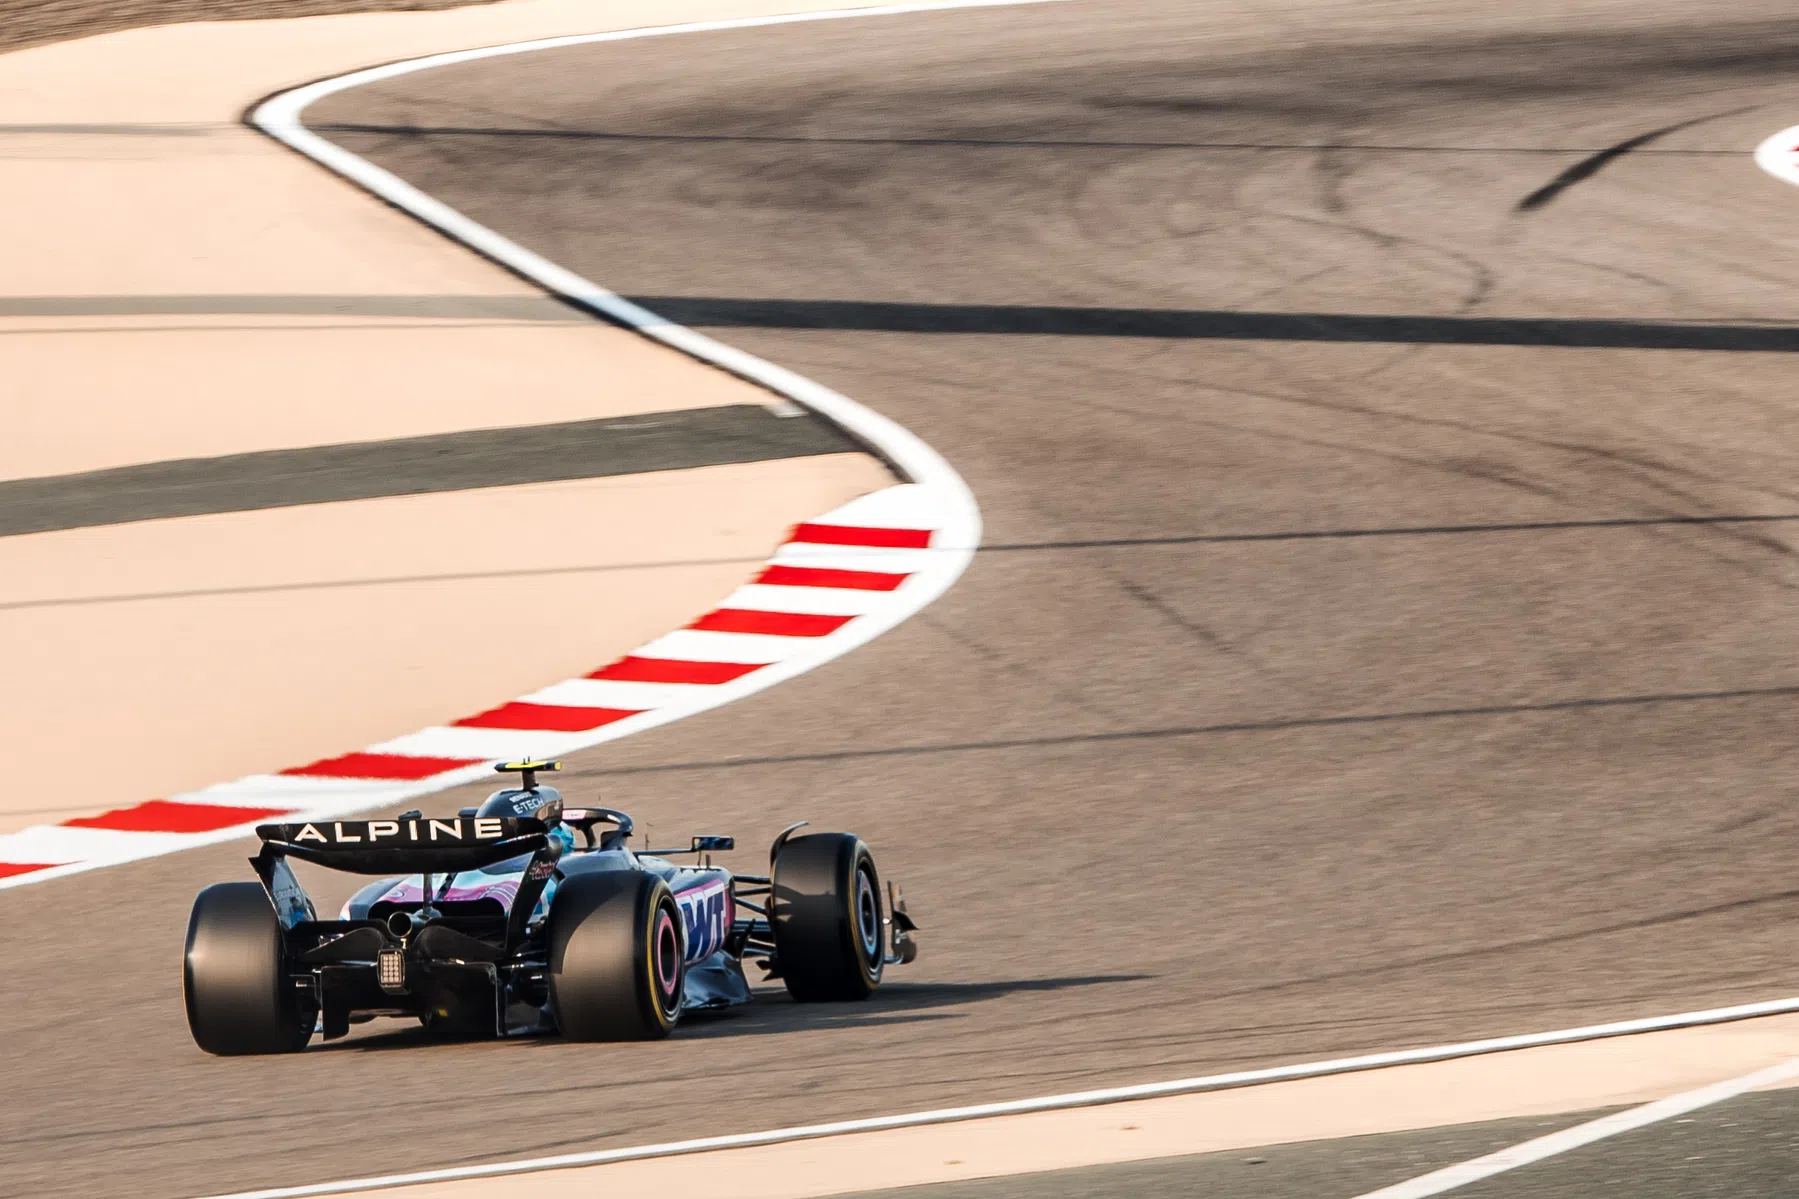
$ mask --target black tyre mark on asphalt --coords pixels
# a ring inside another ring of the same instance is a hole
[[[1059,150],[1212,151],[1331,153],[1382,153],[1440,155],[1558,156],[1594,154],[1590,148],[1369,143],[1348,141],[1213,141],[813,135],[683,134],[547,127],[453,126],[388,123],[329,122],[308,125],[318,134],[385,136],[403,140],[450,137],[673,144],[828,145],[951,147]],[[1662,152],[1690,156],[1741,156],[1739,151],[1695,149]],[[0,126],[0,135],[16,129],[35,130],[48,127]],[[77,126],[53,128],[86,131]]]
[[[1526,952],[1618,933],[1631,932],[1755,908],[1799,901],[1799,889],[1790,889],[1597,926],[1404,959],[1393,960],[1305,977],[1277,981],[1215,994],[1210,999],[1235,998],[1366,977],[1391,974],[1522,951]]]
[[[1766,352],[1799,352],[1799,325],[1574,318],[1542,318],[1160,309],[633,295],[627,299],[674,322],[692,327],[788,329],[943,334],[993,334],[1199,340],[1449,345]]]
[[[1799,522],[1799,514],[1752,514],[1748,515],[1707,515],[1397,527],[1275,531],[1260,533],[1230,533],[1156,537],[1077,539],[983,545],[977,552],[989,553],[1098,548],[1122,548],[1206,544],[1220,544],[1387,537],[1498,534],[1502,533],[1785,523]]]
[[[659,764],[575,772],[577,777],[653,774],[693,770],[733,769],[742,767],[1005,750],[1239,734],[1505,716],[1735,700],[1799,697],[1799,685],[1777,687],[1570,699],[1531,704],[1488,705],[1216,724],[877,748]]]
[[[632,474],[860,451],[860,447],[825,422],[806,416],[783,417],[754,404],[640,414],[624,417],[167,461],[71,474],[0,482],[0,537],[149,520]]]
[[[1699,117],[1661,127],[1624,140],[1597,152],[1566,168],[1551,180],[1519,201],[1516,207],[1518,212],[1532,212],[1544,207],[1569,188],[1591,178],[1613,161],[1650,144],[1670,134],[1717,119],[1746,112],[1749,108],[1737,108],[1728,112]]]

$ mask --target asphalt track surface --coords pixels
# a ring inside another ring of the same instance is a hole
[[[925,926],[922,960],[870,1005],[808,1012],[779,996],[650,1046],[428,1045],[412,1031],[365,1032],[293,1060],[212,1061],[191,1048],[180,1014],[178,960],[187,904],[205,881],[246,876],[237,844],[0,894],[9,1085],[0,1107],[0,1174],[23,1194],[187,1194],[778,1126],[1622,1018],[1795,993],[1794,785],[1796,440],[1791,389],[1799,194],[1755,170],[1748,151],[1792,118],[1799,23],[1782,4],[1202,4],[1124,0],[847,21],[594,46],[451,67],[338,96],[308,114],[313,126],[550,259],[676,314],[708,313],[725,340],[821,380],[909,426],[953,461],[982,503],[989,544],[956,589],[903,627],[843,660],[743,703],[576,758],[564,791],[632,810],[656,839],[724,831],[752,848],[793,818],[862,832]]]

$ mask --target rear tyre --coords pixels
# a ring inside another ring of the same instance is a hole
[[[649,1040],[666,1037],[679,1021],[685,971],[680,912],[666,884],[654,875],[632,870],[576,875],[564,881],[556,894],[548,920],[550,1009],[564,1037],[581,1041]]]
[[[290,974],[277,915],[265,889],[258,883],[234,882],[210,885],[197,896],[187,930],[184,966],[184,998],[189,1029],[197,1046],[209,1053],[228,1056],[299,1052],[315,1031],[316,1012]]]
[[[770,922],[782,977],[791,997],[800,1002],[864,1000],[878,990],[884,969],[883,910],[879,878],[870,852],[858,838],[850,834],[830,833],[794,837],[783,844],[773,868]]]

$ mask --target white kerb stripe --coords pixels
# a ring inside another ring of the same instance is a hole
[[[706,702],[706,684],[664,684],[581,678],[567,680],[521,697],[521,702],[557,706],[609,708],[637,712],[674,705]]]
[[[810,568],[908,575],[931,569],[934,551],[928,550],[839,546],[802,542],[787,542],[780,547],[771,560],[775,564]]]
[[[108,862],[128,860],[159,848],[188,846],[191,839],[188,834],[143,832],[83,827],[36,825],[0,837],[0,862],[25,863],[66,863],[92,861]],[[246,817],[245,824],[254,823],[254,818]]]
[[[1759,1087],[1773,1085],[1799,1077],[1799,1057],[1749,1074],[1683,1093],[1535,1139],[1360,1196],[1356,1199],[1424,1199],[1627,1132],[1740,1096]]]
[[[684,629],[666,635],[634,651],[638,656],[689,661],[758,665],[780,661],[815,648],[820,639],[795,638],[757,634],[729,633]]]
[[[762,584],[745,584],[720,603],[719,608],[785,612],[822,615],[858,616],[881,609],[891,602],[891,593],[860,589]]]
[[[930,520],[928,524],[921,524],[921,501],[928,503],[932,498],[930,491],[913,484],[861,496],[816,519],[810,523],[893,528],[935,528],[944,522],[941,518]]]
[[[386,780],[370,780],[317,776],[252,775],[227,783],[169,796],[169,801],[226,806],[299,809],[354,800],[370,808],[406,798],[410,792],[409,783]]]
[[[484,761],[558,757],[591,744],[592,732],[572,732],[441,726],[427,729],[369,747],[367,752],[426,758],[452,758]]]

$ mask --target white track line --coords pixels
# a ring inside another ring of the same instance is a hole
[[[1605,1117],[1358,1196],[1357,1199],[1424,1199],[1627,1132],[1740,1096],[1759,1087],[1777,1084],[1799,1077],[1799,1057],[1743,1076],[1692,1090]]]
[[[1715,1024],[1799,1012],[1799,997],[1534,1034],[1501,1037],[1427,1048],[1386,1052],[1262,1069],[1017,1100],[564,1155],[245,1192],[209,1199],[294,1199],[561,1169],[758,1146],[860,1133],[952,1123],[1219,1090],[1456,1059],[1487,1054]]]
[[[1762,169],[1790,184],[1799,186],[1799,126],[1793,126],[1779,132],[1764,140],[1755,151],[1755,160]]]

